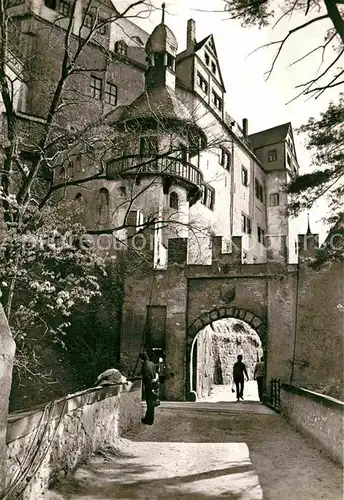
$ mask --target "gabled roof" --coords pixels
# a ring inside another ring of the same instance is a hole
[[[189,50],[185,50],[179,54],[177,55],[176,59],[177,63],[182,60],[188,57],[190,57],[196,55],[199,50],[204,47],[205,44],[210,40],[211,40],[213,44],[213,48],[214,58],[216,61],[218,65],[218,78],[217,78],[222,86],[224,91],[225,91],[225,86],[221,71],[220,64],[217,54],[214,38],[212,34],[211,34],[203,38],[200,42],[196,42],[194,46],[194,50],[192,52]]]
[[[209,40],[212,35],[208,35],[208,36],[204,38],[204,39],[199,42],[196,42],[195,47],[195,52],[196,52],[205,45],[205,43]]]
[[[249,135],[248,137],[252,145],[253,149],[256,149],[281,142],[285,140],[288,134],[291,127],[291,123],[289,122],[284,124]]]

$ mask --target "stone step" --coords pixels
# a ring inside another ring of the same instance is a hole
[[[208,402],[188,402],[166,401],[162,401],[158,409],[197,411],[218,412],[224,413],[228,412],[233,413],[245,413],[267,415],[274,415],[278,416],[278,414],[263,404],[254,402],[225,402],[221,403],[221,402],[212,403]],[[144,401],[142,405],[145,405]]]

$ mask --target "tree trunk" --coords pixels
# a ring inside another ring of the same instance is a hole
[[[6,460],[6,431],[8,412],[8,406],[11,387],[13,362],[15,351],[15,343],[11,334],[5,314],[2,306],[0,302],[0,497],[1,499],[4,488],[4,481],[6,476],[5,472]]]

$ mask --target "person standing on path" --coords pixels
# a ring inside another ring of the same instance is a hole
[[[236,392],[237,400],[238,402],[241,398],[243,401],[244,383],[244,373],[246,376],[248,382],[249,378],[247,372],[246,365],[242,362],[243,356],[238,354],[237,358],[237,362],[234,364],[233,369],[233,378],[236,388]]]
[[[146,353],[140,353],[139,357],[142,361],[141,375],[142,375],[145,392],[146,403],[147,407],[145,416],[142,420],[142,423],[149,425],[151,425],[154,423],[155,403],[156,399],[153,390],[155,385],[158,381],[158,377],[156,367],[154,363],[150,361]]]
[[[264,357],[261,357],[259,362],[256,363],[254,371],[254,377],[257,382],[258,388],[259,400],[262,401],[263,399],[264,389],[265,375],[266,377],[265,366]]]

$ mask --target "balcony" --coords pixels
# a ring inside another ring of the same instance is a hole
[[[107,163],[107,169],[106,174],[108,179],[118,179],[127,176],[156,175],[164,178],[164,187],[166,184],[166,189],[175,181],[179,181],[187,186],[190,198],[196,197],[199,198],[201,191],[201,187],[203,180],[203,176],[200,170],[195,166],[190,163],[174,157],[149,158],[136,155],[137,156],[128,156],[114,159]]]

